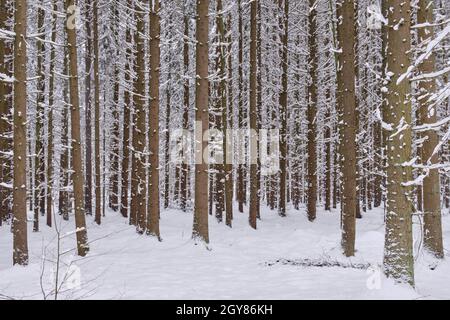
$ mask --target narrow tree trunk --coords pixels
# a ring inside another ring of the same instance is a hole
[[[52,45],[50,51],[50,69],[49,92],[48,119],[47,155],[47,197],[46,220],[47,226],[52,227],[53,195],[53,159],[54,155],[53,144],[54,144],[53,137],[53,113],[55,105],[54,103],[55,99],[55,73],[54,75],[56,51]],[[57,21],[56,13],[58,8],[56,0],[52,0],[52,8],[53,12],[51,16],[51,25],[52,29],[51,40],[54,44],[57,34],[56,25]]]
[[[85,134],[86,138],[85,159],[86,180],[85,182],[86,186],[85,193],[85,211],[87,215],[92,215],[92,133],[91,88],[92,60],[92,36],[91,27],[92,19],[91,15],[92,5],[87,0],[85,3],[85,13],[86,19],[85,23],[86,33],[86,42],[85,65]]]
[[[282,76],[281,80],[282,84],[282,91],[279,98],[280,100],[280,139],[279,143],[280,147],[280,183],[279,204],[278,211],[279,215],[283,217],[286,216],[286,187],[287,165],[287,114],[288,76],[288,24],[289,4],[289,0],[284,0],[284,15],[281,21],[283,23],[282,46],[282,56],[281,60],[282,70]],[[281,0],[280,5],[281,7]]]
[[[75,205],[75,215],[77,242],[77,251],[79,256],[85,256],[89,250],[85,220],[84,203],[84,179],[82,167],[82,156],[80,130],[80,114],[79,97],[78,84],[77,49],[76,28],[69,22],[72,12],[70,9],[74,9],[74,0],[66,0],[66,10],[69,9],[67,13],[67,37],[69,49],[70,81],[71,124],[72,154],[72,164],[73,170],[72,175]]]
[[[317,46],[317,8],[315,0],[309,0],[309,33],[308,37],[309,57],[309,74],[310,78],[308,86],[308,108],[307,112],[308,126],[308,194],[307,213],[309,221],[314,221],[316,217],[317,187],[317,166],[316,125],[317,103],[317,69],[318,65]]]
[[[424,218],[423,223],[424,245],[432,254],[438,258],[444,258],[442,234],[441,212],[440,203],[440,185],[438,169],[430,169],[428,175],[423,181],[423,208]],[[430,103],[429,100],[435,91],[436,84],[434,79],[424,80],[419,83],[419,104],[420,116],[423,124],[431,124],[437,122],[437,112],[435,104]],[[422,133],[428,138],[423,144],[421,156],[421,161],[424,166],[439,164],[439,159],[438,154],[434,152],[439,140],[437,132],[433,130],[428,130]],[[420,0],[416,23],[421,24],[430,25],[434,23],[433,14],[434,5],[432,0]],[[433,53],[419,66],[419,71],[426,74],[435,72],[435,57]],[[433,39],[433,27],[421,27],[418,32],[419,38],[419,43]]]
[[[150,54],[150,89],[149,87],[150,101],[149,126],[150,126],[149,139],[149,153],[150,171],[148,195],[150,204],[147,220],[147,234],[160,238],[159,220],[160,214],[159,171],[159,112],[160,104],[159,93],[160,61],[160,7],[159,0],[152,0],[151,4],[150,21],[150,46],[149,50]],[[166,158],[167,164],[170,160]]]
[[[123,152],[122,161],[121,184],[121,206],[120,210],[123,217],[128,217],[129,213],[129,193],[130,171],[130,133],[131,111],[131,97],[129,88],[125,88],[124,93],[124,105],[123,128],[122,146]],[[127,26],[126,35],[126,40],[127,46],[126,53],[125,76],[125,82],[131,89],[131,82],[130,73],[133,69],[132,60],[131,44],[132,40],[131,29]],[[131,8],[131,0],[127,0],[128,7]],[[131,223],[131,215],[130,213],[130,225]]]
[[[250,226],[255,229],[257,228],[257,220],[258,204],[257,200],[258,196],[257,171],[258,148],[257,146],[258,142],[257,113],[257,54],[257,14],[258,0],[251,2],[251,11],[250,52],[250,108],[249,112],[250,118],[250,194],[249,221]]]
[[[185,77],[183,91],[184,89],[183,104],[184,102],[183,111],[183,128],[184,132],[183,137],[183,148],[182,150],[183,154],[183,158],[181,167],[180,188],[180,208],[184,211],[186,211],[187,194],[189,174],[188,156],[186,153],[186,144],[189,142],[185,139],[188,138],[184,135],[187,134],[189,129],[189,115],[190,103],[189,80],[188,76],[189,70],[189,18],[185,13],[184,20],[184,45],[183,49],[184,75]]]
[[[99,68],[99,47],[98,24],[98,1],[93,2],[93,34],[94,56],[94,88],[95,86],[94,96],[95,120],[94,118],[95,126],[95,222],[100,225],[101,222],[101,201],[102,197],[101,182],[101,164],[100,141],[100,91]]]
[[[243,107],[243,39],[243,33],[242,10],[242,4],[241,0],[238,0],[238,31],[239,35],[238,62],[238,84],[239,88],[238,97],[238,124],[237,128],[241,129],[243,122],[244,114]],[[237,194],[238,208],[239,212],[243,213],[244,207],[244,194],[246,191],[244,187],[244,179],[245,171],[244,165],[241,160],[245,159],[245,155],[240,155],[240,153],[245,153],[244,144],[243,138],[241,133],[239,133],[239,159],[237,171]]]
[[[14,162],[13,195],[13,264],[28,265],[27,219],[27,186],[26,166],[27,156],[26,152],[27,144],[27,87],[26,83],[27,75],[27,50],[26,46],[27,24],[27,0],[15,0],[15,19],[14,30],[15,34],[14,53],[14,117],[13,121],[14,125],[14,137],[13,164]]]

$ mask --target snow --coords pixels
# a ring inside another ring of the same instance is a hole
[[[257,230],[252,230],[248,225],[248,216],[236,210],[232,229],[216,222],[215,218],[210,218],[210,243],[207,248],[202,244],[195,244],[191,238],[192,214],[170,209],[161,214],[161,232],[163,241],[159,242],[154,238],[137,234],[124,218],[113,212],[107,212],[102,225],[98,227],[90,216],[86,218],[90,243],[90,253],[84,258],[73,256],[75,241],[73,216],[69,222],[62,222],[60,233],[68,236],[61,240],[61,252],[70,252],[61,257],[63,264],[60,277],[69,279],[61,286],[60,299],[299,299],[450,299],[450,263],[446,259],[435,267],[435,260],[416,250],[416,289],[397,284],[383,276],[379,267],[382,263],[384,238],[383,209],[379,208],[364,214],[363,219],[357,220],[356,257],[344,258],[340,249],[339,211],[326,212],[319,210],[316,221],[312,223],[307,220],[304,208],[299,211],[290,209],[286,218],[279,217],[276,212],[263,208]],[[40,282],[47,294],[53,286],[55,266],[50,260],[56,260],[55,250],[57,243],[55,230],[45,226],[42,220],[41,232],[33,233],[29,222],[30,265],[26,267],[12,266],[12,237],[8,224],[0,227],[0,295],[21,299],[43,299]],[[343,265],[325,267],[292,265],[284,261],[303,261],[325,261]],[[450,237],[450,215],[443,215],[444,239]],[[347,267],[360,265],[371,265],[368,269]],[[45,251],[46,262],[42,261],[43,247],[48,247]],[[420,231],[415,229],[415,235],[419,237]],[[417,237],[416,244],[421,243]]]

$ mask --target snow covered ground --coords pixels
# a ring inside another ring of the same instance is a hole
[[[419,250],[420,231],[416,230],[416,290],[394,283],[382,275],[378,266],[382,264],[384,233],[382,208],[365,213],[363,219],[357,221],[357,255],[352,258],[345,258],[340,251],[339,211],[319,212],[314,223],[307,222],[304,211],[290,210],[286,218],[281,218],[274,212],[264,209],[256,231],[247,226],[247,215],[236,212],[232,230],[210,217],[210,244],[207,249],[204,245],[195,245],[191,238],[192,214],[170,209],[162,213],[161,222],[162,243],[144,235],[138,235],[125,219],[113,212],[108,212],[101,226],[97,226],[89,216],[87,222],[91,250],[87,257],[81,258],[73,255],[74,239],[72,234],[62,239],[62,251],[69,250],[61,258],[60,279],[67,278],[61,285],[58,299],[450,299],[450,263],[447,259],[437,265]],[[41,299],[54,288],[56,250],[55,231],[41,224],[41,232],[32,233],[30,223],[29,239],[30,263],[28,267],[12,267],[12,236],[7,225],[0,227],[0,298],[11,297],[17,299]],[[343,266],[319,267],[280,263],[284,261],[304,261],[326,261],[334,264],[338,262]],[[450,215],[444,215],[444,240],[450,239]],[[63,233],[69,233],[75,228],[72,216],[70,222],[62,224]],[[449,241],[444,244],[449,257]],[[42,258],[46,246],[46,263]],[[370,269],[357,269],[361,264]]]

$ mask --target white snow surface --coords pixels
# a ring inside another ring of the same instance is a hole
[[[67,281],[62,284],[58,299],[336,299],[450,299],[450,265],[448,258],[438,263],[420,249],[420,224],[415,224],[415,253],[417,257],[415,268],[416,289],[411,288],[384,277],[376,268],[382,265],[384,236],[383,209],[379,208],[365,213],[363,219],[357,220],[356,256],[348,259],[341,254],[340,244],[339,211],[335,209],[331,212],[319,211],[313,223],[307,221],[304,208],[299,211],[290,209],[286,218],[281,217],[275,212],[264,208],[261,212],[262,220],[258,221],[258,230],[252,230],[248,225],[247,214],[234,212],[233,228],[217,223],[214,217],[210,217],[210,243],[207,248],[203,243],[196,244],[191,238],[192,214],[172,209],[164,211],[161,216],[161,228],[162,242],[145,235],[138,235],[126,219],[114,212],[108,212],[98,227],[90,216],[86,219],[91,250],[85,258],[74,256],[75,239],[71,231],[75,230],[73,217],[67,222],[62,222],[62,252],[70,250],[60,258],[63,264],[72,263]],[[32,232],[29,222],[29,239],[30,263],[27,267],[17,266],[12,267],[12,236],[9,225],[0,226],[0,298],[29,299],[43,299],[40,282],[48,299],[55,298],[49,293],[54,286],[54,261],[56,257],[55,230],[45,226],[42,218],[40,232]],[[370,271],[356,268],[301,266],[276,263],[278,259],[298,260],[305,259],[338,262],[346,265],[371,264]],[[444,239],[450,239],[450,215],[443,216]],[[47,247],[45,264],[42,258],[43,246]],[[444,243],[446,254],[450,255],[448,243]],[[62,265],[60,279],[68,268]]]

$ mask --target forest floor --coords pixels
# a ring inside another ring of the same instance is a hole
[[[192,214],[174,210],[162,212],[161,221],[162,242],[144,235],[138,235],[125,219],[113,212],[107,212],[101,226],[97,226],[91,217],[87,218],[90,253],[84,258],[74,256],[74,219],[61,225],[61,232],[66,235],[61,241],[60,270],[58,274],[60,280],[59,299],[433,299],[450,299],[450,258],[438,263],[419,250],[421,237],[419,223],[415,223],[416,289],[396,284],[382,275],[379,267],[382,263],[384,235],[383,210],[378,209],[365,213],[363,219],[357,220],[356,257],[344,258],[340,249],[339,210],[328,212],[319,211],[315,223],[308,222],[303,211],[289,210],[287,218],[279,217],[276,212],[265,209],[261,212],[262,220],[258,221],[258,230],[252,230],[247,224],[247,215],[236,212],[232,230],[210,216],[210,244],[207,249],[203,244],[195,245],[191,238]],[[50,291],[54,288],[57,251],[56,230],[41,224],[41,232],[32,232],[30,222],[29,239],[30,263],[28,267],[12,266],[12,235],[7,224],[0,227],[0,298],[31,299],[54,298]],[[443,217],[444,239],[450,239],[450,214]],[[446,255],[450,256],[450,242],[445,242]],[[46,259],[42,259],[44,250]]]

